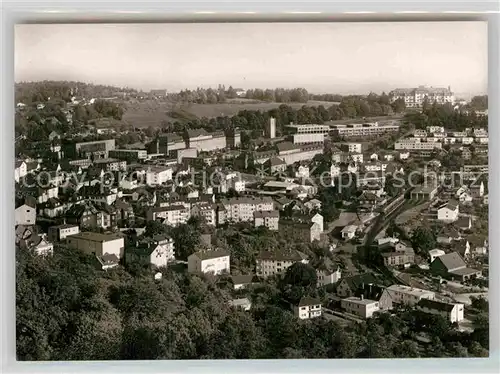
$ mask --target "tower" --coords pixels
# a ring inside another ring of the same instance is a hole
[[[271,139],[275,138],[276,136],[276,120],[274,117],[270,117],[268,125],[266,129],[266,136]]]

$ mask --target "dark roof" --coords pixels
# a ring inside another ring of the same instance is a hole
[[[36,200],[34,197],[30,196],[26,196],[26,197],[20,199],[16,199],[15,203],[15,207],[17,208],[24,205],[30,206],[32,208],[36,208]]]
[[[212,259],[226,256],[230,256],[229,252],[222,250],[215,250],[211,251],[200,251],[193,254],[194,255],[195,255],[202,260]]]
[[[271,166],[277,166],[286,164],[286,162],[282,159],[278,157],[272,157],[266,162]]]
[[[454,222],[454,225],[460,229],[469,229],[469,226],[471,226],[471,218],[468,216],[462,216],[464,217],[459,217],[457,221]]]
[[[279,152],[283,152],[298,149],[300,149],[300,147],[290,142],[281,142],[276,145],[278,149]]]
[[[448,271],[452,271],[458,269],[465,268],[466,264],[462,257],[456,252],[452,252],[438,257],[433,261],[439,261],[445,266]]]
[[[455,306],[455,304],[448,303],[435,300],[425,299],[421,299],[418,303],[417,305],[424,308],[428,308],[430,309],[442,311],[451,312]]]
[[[304,306],[319,305],[321,304],[320,300],[316,298],[309,297],[305,296],[307,297],[302,297],[299,302],[298,305],[300,307]]]
[[[346,282],[349,288],[354,291],[362,288],[364,283],[365,287],[366,286],[370,284],[374,284],[378,281],[377,280],[373,274],[374,273],[365,273],[353,276],[344,278],[343,281]]]
[[[366,299],[377,301],[379,301],[385,288],[384,286],[374,284],[370,284],[363,289],[364,288],[357,289],[354,294],[357,297],[363,296]]]
[[[301,261],[308,258],[307,256],[301,252],[296,250],[293,250],[288,252],[282,251],[275,251],[274,253],[269,251],[264,251],[260,252],[257,258],[261,260],[285,261]]]
[[[279,218],[279,211],[275,210],[270,210],[272,211],[255,211],[254,214],[254,218],[263,218],[268,217]]]
[[[186,130],[186,132],[189,138],[193,138],[202,136],[206,136],[210,135],[205,129],[201,128],[199,129],[190,129]]]
[[[257,276],[253,274],[248,274],[250,275],[235,275],[231,276],[232,281],[234,285],[241,284],[245,284],[256,283],[260,281],[260,280]]]
[[[101,264],[104,265],[111,265],[118,264],[119,262],[119,258],[114,254],[109,254],[107,253],[101,256],[96,256]]]

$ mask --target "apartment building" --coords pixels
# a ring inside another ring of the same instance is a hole
[[[164,184],[169,181],[173,179],[173,173],[172,169],[168,167],[158,166],[149,166],[145,172],[146,180],[146,184],[150,186],[156,186]]]
[[[112,172],[115,171],[126,171],[127,167],[127,163],[126,161],[113,158],[102,158],[93,161],[93,165],[98,168],[103,170]]]
[[[49,227],[48,233],[48,237],[51,242],[60,241],[65,240],[67,236],[78,234],[80,232],[79,227],[78,225],[70,224],[63,224],[61,225]]]
[[[424,142],[419,138],[405,138],[400,140],[394,144],[394,150],[427,150],[442,149],[442,143],[438,142]]]
[[[282,142],[277,144],[278,152],[278,156],[285,161],[288,166],[297,162],[312,160],[315,156],[323,153],[323,144],[318,145],[316,144],[303,145],[293,144],[289,142]]]
[[[434,300],[422,299],[417,305],[417,309],[422,311],[425,313],[433,314],[442,316],[451,323],[459,322],[464,319],[464,304],[458,303],[450,303]]]
[[[382,135],[380,134],[398,132],[399,130],[399,125],[395,124],[380,124],[377,122],[373,123],[364,123],[341,125],[332,125],[334,135],[341,137],[350,137],[371,136]]]
[[[270,252],[266,251],[260,252],[256,259],[256,275],[265,278],[271,276],[285,273],[288,268],[295,263],[300,262],[305,264],[308,263],[307,256],[301,252],[294,250],[286,252],[282,251]]]
[[[186,148],[194,148],[201,152],[202,151],[213,151],[219,149],[223,149],[227,147],[226,138],[224,132],[217,132],[209,133],[203,129],[187,129],[184,134],[184,138],[186,142]]]
[[[383,303],[382,299],[387,298],[391,300],[392,304],[398,304],[402,305],[415,306],[421,299],[426,299],[435,300],[435,293],[431,291],[420,289],[402,285],[393,285],[388,287],[383,291],[380,302]]]
[[[207,203],[194,204],[191,208],[191,216],[196,217],[202,217],[206,224],[212,226],[216,226],[217,220],[217,207],[213,204],[206,202]]]
[[[330,131],[330,127],[326,125],[312,124],[305,124],[301,125],[293,124],[285,126],[286,133],[290,135],[294,144],[313,143],[320,143],[324,142],[325,137]]]
[[[254,221],[254,212],[259,211],[270,211],[274,210],[274,203],[271,197],[234,197],[236,198],[222,199],[218,211],[218,223],[223,224],[227,222],[250,222]]]
[[[160,219],[167,225],[175,227],[181,224],[185,224],[189,220],[190,216],[190,210],[183,205],[179,204],[177,205],[171,205],[162,207],[158,207],[152,208],[147,211],[147,220],[155,220]]]
[[[362,143],[358,143],[348,142],[350,143],[345,143],[341,144],[341,150],[351,153],[361,154],[362,152]]]
[[[115,139],[109,139],[107,140],[94,141],[86,142],[68,143],[63,146],[63,151],[64,157],[74,159],[80,159],[84,158],[89,159],[93,158],[94,160],[108,158],[109,156],[109,151],[114,150],[115,148]]]
[[[113,150],[109,150],[109,157],[128,162],[135,162],[148,159],[147,158],[147,151],[145,150],[131,149],[117,149]]]
[[[77,234],[66,236],[66,242],[69,247],[80,250],[86,253],[95,255],[101,257],[106,254],[117,256],[119,258],[123,258],[124,254],[124,237],[118,234],[104,234],[93,232],[81,232]]]
[[[435,102],[439,104],[451,103],[451,104],[455,102],[455,98],[453,93],[450,88],[439,88],[420,86],[416,88],[399,88],[394,90],[389,94],[391,102],[394,102],[400,99],[404,101],[407,108],[420,108],[426,99],[431,104]]]
[[[127,262],[139,262],[157,267],[164,267],[168,265],[168,263],[175,260],[174,243],[173,239],[167,235],[156,235],[151,238],[147,238],[137,243],[136,247],[127,248],[125,257]]]
[[[188,257],[188,272],[197,274],[202,273],[204,274],[209,273],[216,275],[225,274],[230,274],[230,255],[228,252],[221,250],[211,250],[209,251],[201,251],[194,253]]]
[[[277,231],[279,228],[279,210],[272,210],[268,211],[254,211],[254,226],[257,227],[263,226],[267,227],[270,231]]]

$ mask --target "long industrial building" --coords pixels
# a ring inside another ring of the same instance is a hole
[[[381,125],[376,122],[374,123],[364,123],[341,125],[332,125],[333,134],[342,137],[350,137],[371,136],[378,135],[386,133],[399,132],[399,125],[395,124],[385,124]]]

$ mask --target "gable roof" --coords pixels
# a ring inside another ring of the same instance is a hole
[[[305,306],[320,305],[321,303],[319,299],[306,296],[301,298],[298,304],[299,307]]]
[[[424,298],[419,301],[417,305],[420,307],[436,310],[448,312],[451,312],[453,309],[457,304],[448,303],[440,301],[427,299]]]
[[[447,270],[448,271],[464,268],[466,267],[466,264],[462,257],[461,257],[459,253],[455,252],[453,252],[440,256],[435,259],[435,261],[440,261]]]
[[[296,250],[286,252],[284,251],[275,251],[274,253],[269,251],[261,251],[257,257],[257,259],[263,260],[280,261],[301,261],[308,258],[305,254],[301,252]]]
[[[349,288],[354,291],[355,290],[362,288],[363,284],[367,285],[372,284],[376,284],[377,280],[373,274],[374,273],[362,273],[364,274],[359,274],[354,276],[343,278],[343,280],[342,281],[346,283]]]
[[[201,260],[205,260],[223,257],[231,255],[227,251],[223,250],[212,250],[210,251],[200,251],[192,254],[196,256]]]

